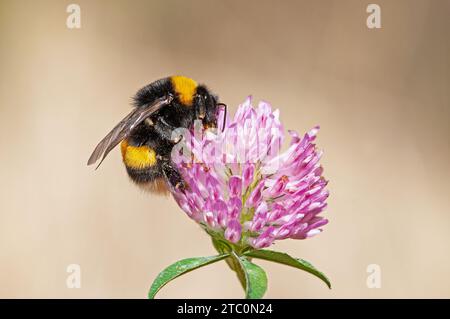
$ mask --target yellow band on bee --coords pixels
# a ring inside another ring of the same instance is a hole
[[[156,158],[156,152],[151,148],[147,146],[130,146],[125,139],[121,144],[121,149],[123,160],[126,166],[131,168],[138,169],[147,168],[152,166],[156,164],[157,159]]]
[[[178,96],[181,103],[187,106],[191,106],[193,102],[194,97],[195,93],[196,95],[197,83],[193,80],[184,76],[172,76],[171,79],[172,85],[175,92]]]

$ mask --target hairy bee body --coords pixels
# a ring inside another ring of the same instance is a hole
[[[134,110],[115,127],[99,144],[89,159],[88,164],[92,164],[103,154],[103,159],[114,146],[121,142],[121,150],[123,162],[132,181],[145,189],[158,193],[163,193],[167,191],[167,187],[185,188],[184,181],[174,166],[170,157],[173,146],[179,142],[179,137],[171,134],[176,128],[191,128],[196,119],[200,119],[205,127],[217,127],[216,113],[219,99],[214,95],[203,85],[199,85],[192,79],[182,76],[171,76],[153,82],[139,90],[134,97]]]
[[[124,165],[131,180],[144,189],[152,192],[164,194],[167,190],[163,168],[164,164],[169,161],[163,159],[171,153],[172,145],[159,136],[148,124],[141,124],[131,136],[121,142],[121,152]]]

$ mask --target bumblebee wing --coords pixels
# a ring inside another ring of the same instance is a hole
[[[124,139],[128,137],[133,130],[148,117],[158,111],[164,106],[170,104],[172,97],[168,96],[163,98],[158,99],[154,102],[146,106],[138,107],[131,112],[114,127],[99,143],[94,150],[89,159],[87,164],[91,165],[101,159],[97,167],[98,168],[110,151]]]

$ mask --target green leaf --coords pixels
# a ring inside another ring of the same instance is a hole
[[[328,278],[321,272],[315,268],[312,264],[305,260],[301,259],[294,258],[285,253],[275,251],[267,250],[253,250],[244,254],[247,256],[265,260],[279,263],[294,267],[305,271],[319,278],[331,289],[331,284]]]
[[[148,299],[153,299],[159,290],[169,282],[174,279],[186,273],[201,267],[221,260],[227,258],[230,254],[220,254],[222,255],[206,257],[189,258],[178,261],[164,269],[156,278],[153,282],[148,295]]]
[[[267,289],[267,277],[263,269],[249,261],[245,256],[239,256],[234,252],[232,252],[232,255],[239,266],[236,270],[239,278],[244,277],[245,281],[246,299],[258,299],[262,298],[265,293]]]

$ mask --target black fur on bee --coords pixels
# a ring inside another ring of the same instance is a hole
[[[140,89],[134,97],[134,109],[99,143],[88,161],[89,166],[101,158],[100,163],[117,144],[121,143],[122,157],[129,176],[136,184],[157,192],[166,192],[165,186],[184,189],[186,186],[170,157],[173,146],[180,141],[180,136],[173,136],[172,132],[178,128],[192,128],[195,120],[201,120],[204,127],[217,127],[217,111],[219,104],[218,97],[210,92],[206,86],[197,84],[194,80],[183,76],[170,76],[156,81]]]

